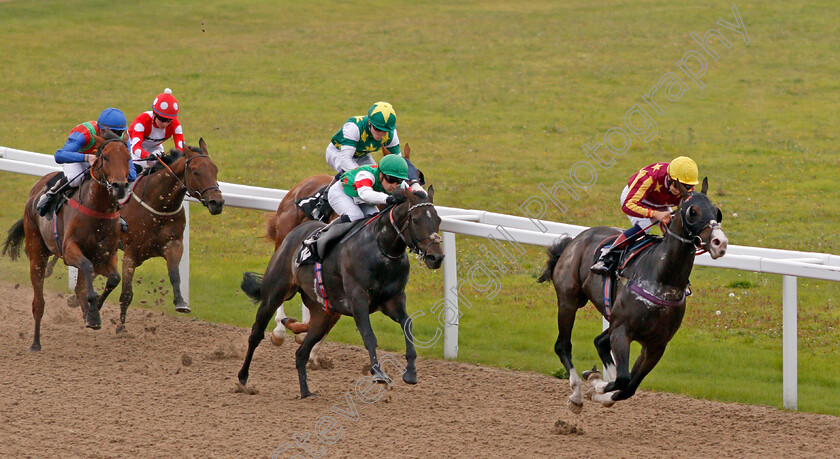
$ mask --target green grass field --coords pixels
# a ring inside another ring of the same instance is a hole
[[[724,212],[723,226],[732,244],[840,253],[837,236],[838,170],[836,108],[840,99],[840,60],[836,52],[836,5],[830,1],[736,3],[751,42],[716,22],[735,23],[731,2],[711,1],[680,5],[662,0],[633,2],[465,1],[335,3],[254,1],[232,7],[228,1],[177,2],[19,1],[0,3],[0,67],[4,68],[0,145],[50,154],[62,145],[70,128],[113,105],[131,117],[148,109],[154,96],[169,86],[182,105],[180,116],[189,143],[205,138],[223,181],[287,189],[306,176],[329,172],[323,157],[328,140],[349,116],[363,113],[374,101],[387,100],[397,109],[399,137],[412,145],[414,161],[435,186],[437,204],[521,215],[520,205],[561,179],[569,182],[572,165],[588,159],[582,146],[601,142],[608,129],[624,125],[625,113],[638,103],[656,122],[657,134],[649,143],[636,134],[627,153],[613,156],[603,146],[597,153],[616,162],[607,168],[596,166],[591,186],[576,189],[580,199],[566,198],[566,212],[550,206],[543,219],[583,225],[627,225],[616,203],[627,178],[645,164],[691,155],[711,182],[710,195]],[[782,407],[781,276],[697,267],[685,320],[662,361],[643,383],[642,389],[677,392],[712,399]],[[529,247],[500,279],[501,291],[493,298],[468,287],[464,291],[472,305],[461,318],[459,360],[501,367],[552,373],[562,366],[553,351],[556,328],[552,288],[534,283],[545,259],[543,248]],[[264,269],[273,245],[264,242],[262,212],[231,208],[212,218],[201,206],[192,206],[192,306],[198,319],[251,326],[255,309],[238,289],[242,271]],[[799,279],[799,409],[839,416],[840,288],[835,283]],[[428,339],[436,328],[430,309],[442,296],[442,272],[430,272],[414,261],[409,293],[410,309],[429,313],[415,324],[418,337]],[[715,27],[732,43],[730,48],[711,42],[720,60],[708,59],[702,90],[679,70],[677,63],[689,49],[704,52],[688,34],[702,34]],[[18,220],[34,177],[0,172],[0,229]],[[168,289],[164,299],[150,287],[165,278],[162,260],[143,264],[134,305],[173,312]],[[598,360],[591,342],[601,325],[592,307],[581,310],[574,337],[575,362],[581,370]],[[656,114],[642,99],[667,71],[681,75],[687,88],[676,102],[657,95],[662,114]],[[400,328],[378,314],[373,323],[381,347],[392,352],[404,349]],[[484,257],[479,249],[484,239],[457,237],[461,275]],[[28,285],[28,264],[0,259],[4,281]],[[362,344],[351,320],[344,319],[330,335],[331,340]],[[425,357],[442,357],[441,342],[420,352]],[[66,289],[66,277],[48,281],[51,290]]]

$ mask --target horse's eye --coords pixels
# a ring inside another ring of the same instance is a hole
[[[418,224],[419,224],[419,218],[413,217],[412,220],[413,223]]]

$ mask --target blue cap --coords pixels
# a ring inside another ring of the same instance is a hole
[[[101,127],[106,127],[112,130],[120,130],[125,131],[127,128],[127,123],[126,118],[122,111],[115,108],[106,108],[99,116],[97,122]]]

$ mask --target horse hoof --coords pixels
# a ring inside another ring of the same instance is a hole
[[[389,377],[384,372],[382,373],[377,373],[371,372],[372,374],[372,378],[374,382],[382,384],[390,384],[391,381]]]
[[[316,394],[310,392],[306,394],[301,394],[301,400],[303,400],[309,398],[315,398],[317,397]]]
[[[403,377],[402,378],[405,383],[415,385],[413,384],[417,384],[418,380],[416,373],[417,372],[409,372],[407,371],[403,373]]]
[[[595,392],[595,389],[596,388],[592,387],[585,392],[585,397],[586,399],[591,401],[593,396]]]
[[[36,352],[41,351],[41,346],[38,342],[38,344],[34,344],[29,348],[29,352]]]
[[[285,336],[281,337],[279,337],[272,332],[270,336],[270,340],[273,345],[277,346],[281,346],[283,345],[285,340]]]
[[[69,296],[67,299],[67,306],[73,308],[79,307],[81,305],[80,304],[75,296]]]
[[[568,401],[568,406],[569,410],[573,412],[575,414],[579,414],[582,412],[583,406],[583,402],[575,402],[570,399]]]
[[[306,333],[302,333],[300,334],[296,334],[294,337],[297,344],[302,344],[307,335]]]
[[[124,325],[121,324],[116,327],[115,334],[121,334],[126,332],[126,329]]]
[[[188,304],[185,303],[176,305],[175,310],[180,313],[188,313],[192,312]]]
[[[86,327],[89,328],[96,330],[99,330],[101,327],[101,322],[97,323],[98,322],[86,322]]]

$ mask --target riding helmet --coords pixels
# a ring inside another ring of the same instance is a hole
[[[102,111],[97,120],[99,126],[108,128],[113,131],[125,131],[127,128],[127,123],[126,118],[123,112],[115,108],[108,108]]]
[[[393,131],[396,126],[396,114],[391,104],[387,102],[381,101],[376,103],[369,109],[368,116],[370,123],[377,129],[381,131]]]
[[[153,102],[153,109],[154,113],[161,117],[166,118],[173,119],[177,117],[179,109],[179,104],[172,94],[172,89],[166,88],[163,93],[159,94]]]
[[[684,156],[680,156],[671,161],[667,169],[669,176],[673,179],[685,185],[691,185],[693,186],[699,184],[698,176],[699,176],[698,168],[696,164],[691,158]]]
[[[380,162],[378,166],[379,170],[384,174],[404,180],[408,180],[408,168],[406,160],[402,156],[395,154],[387,154]]]

